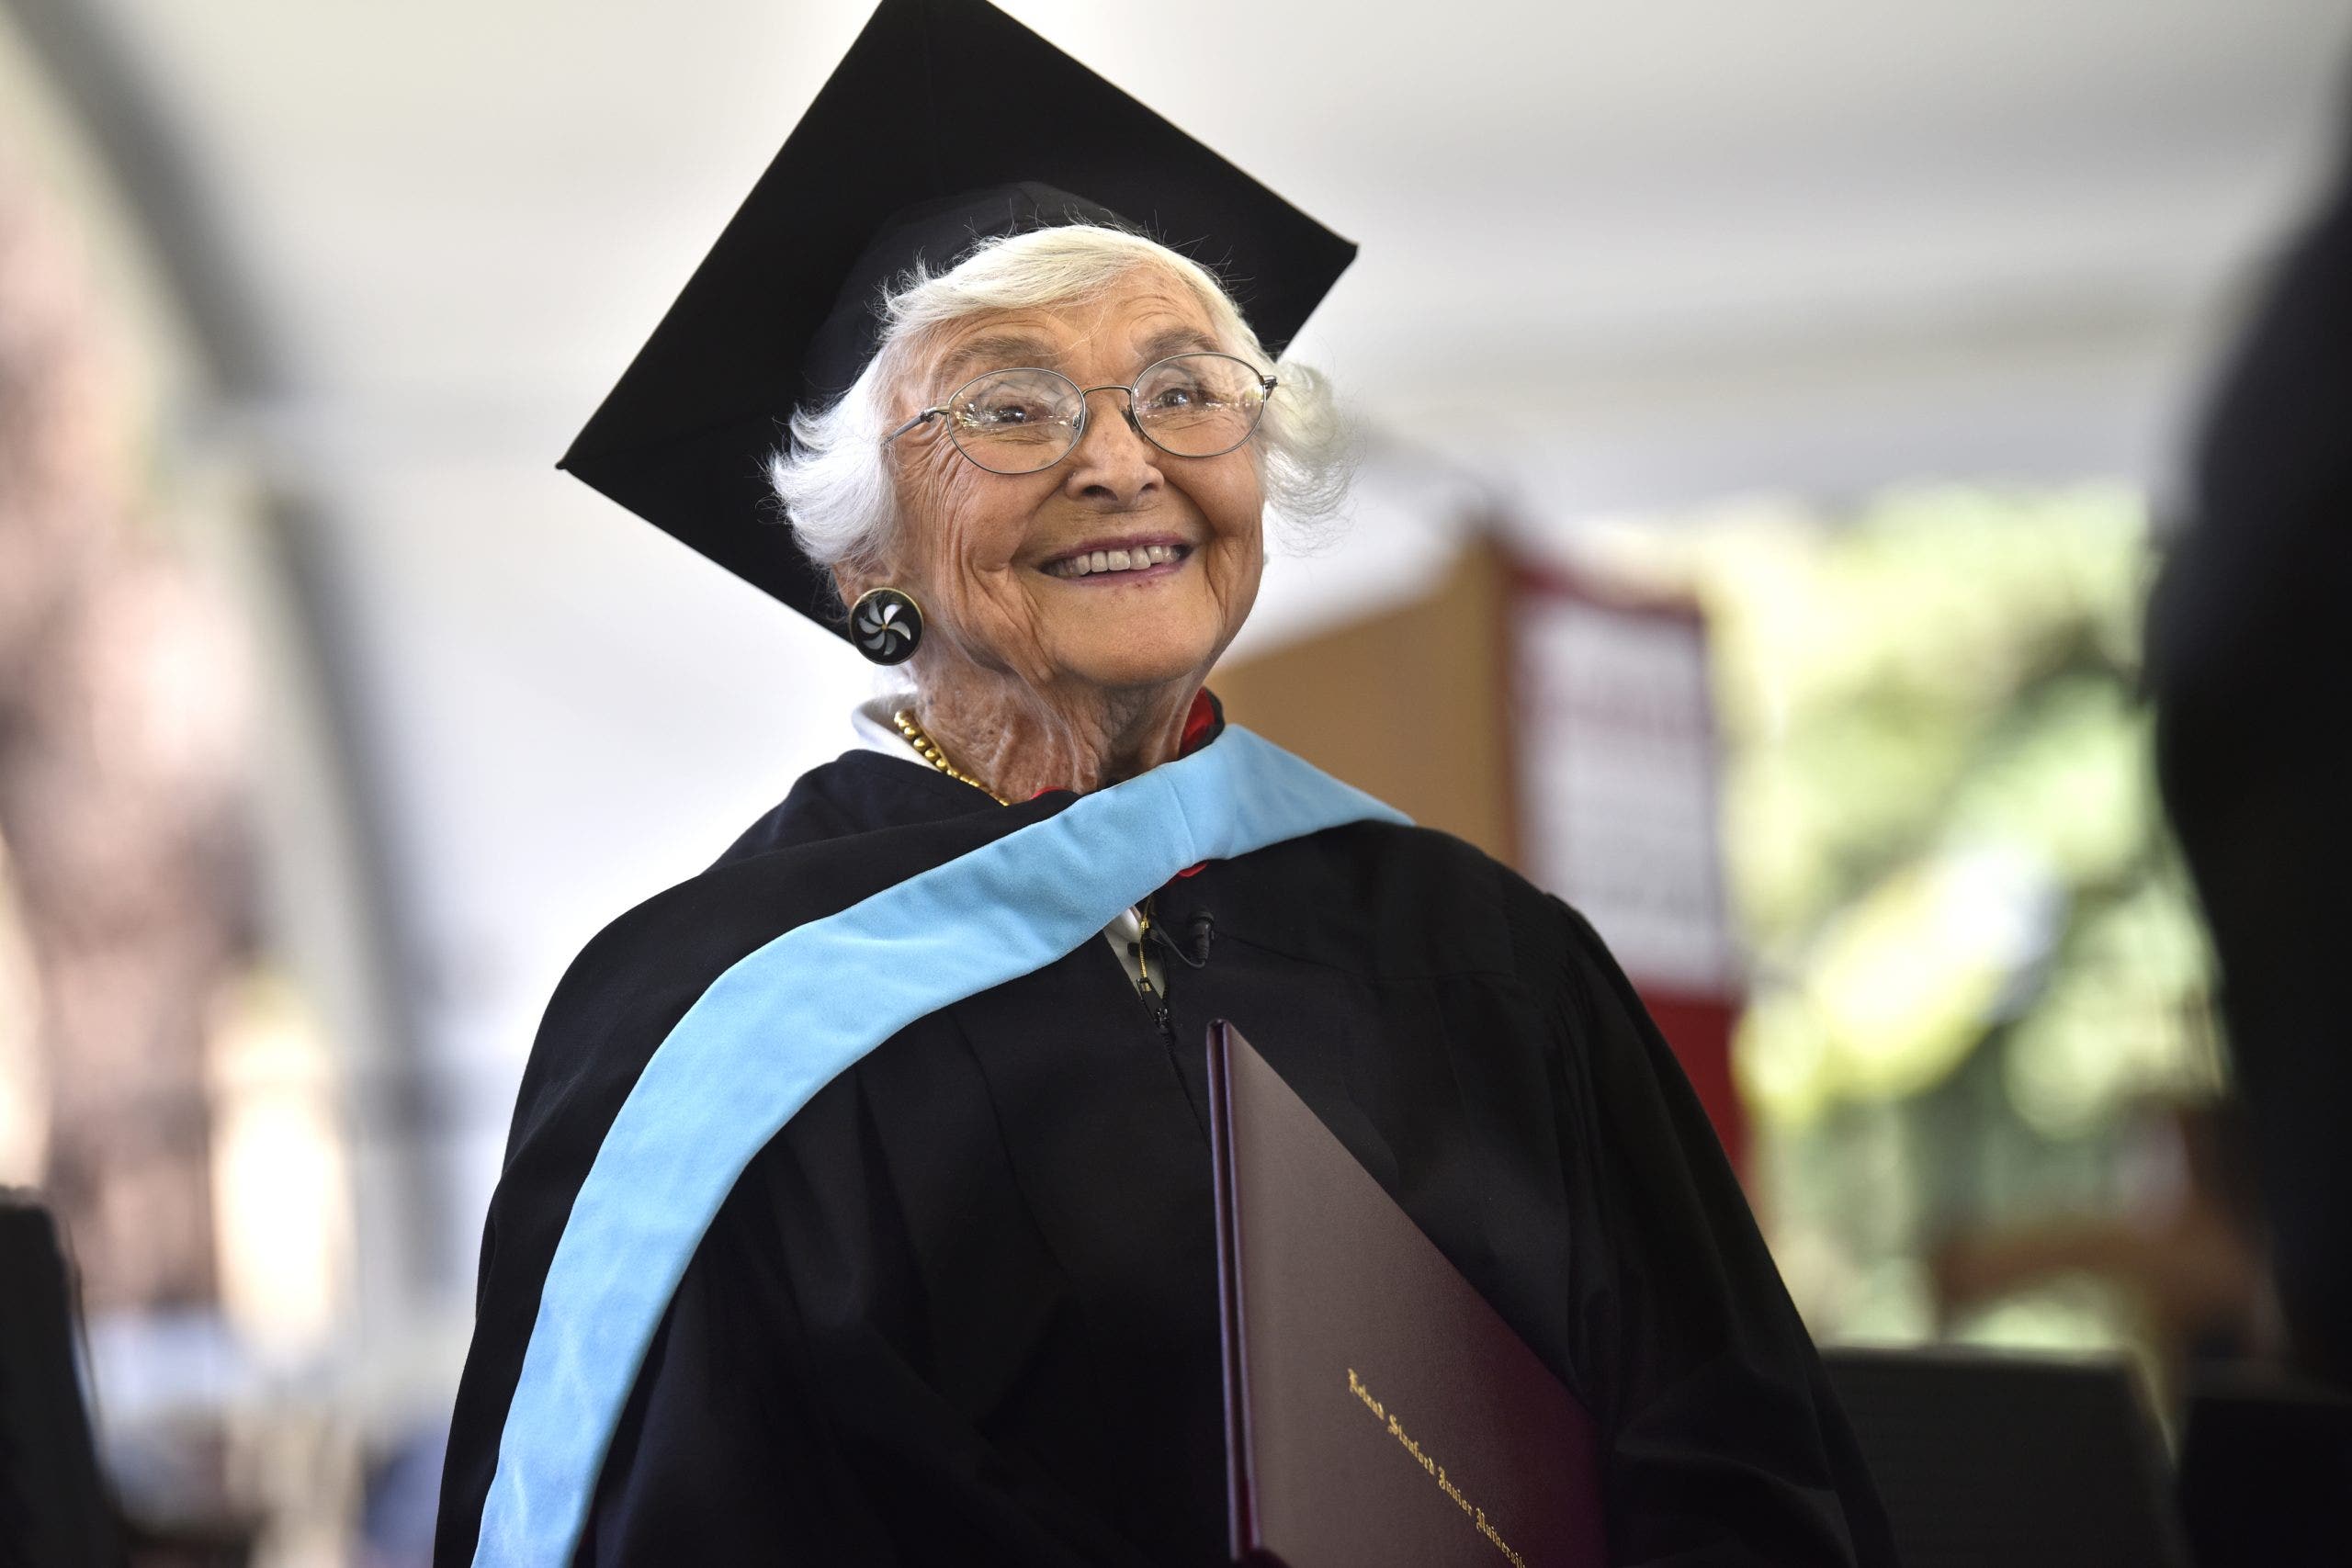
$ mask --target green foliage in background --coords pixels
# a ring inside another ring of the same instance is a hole
[[[2095,1212],[2128,1201],[2134,1109],[2155,1100],[2210,1095],[2220,1077],[2209,1002],[2212,974],[2191,897],[2163,827],[2136,680],[2140,621],[2153,563],[2143,502],[2118,487],[2027,492],[1945,488],[1891,492],[1847,517],[1765,503],[1608,534],[1609,555],[1623,567],[1695,593],[1708,608],[1725,757],[1724,853],[1750,959],[1750,1005],[1736,1043],[1737,1067],[1770,1159],[1763,1193],[1792,1284],[1831,1328],[1901,1338],[1928,1332],[1918,1260],[1944,1229],[2051,1212]]]

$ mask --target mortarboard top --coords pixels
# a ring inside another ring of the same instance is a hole
[[[780,519],[765,469],[797,405],[842,392],[874,353],[880,288],[919,259],[942,271],[977,239],[1064,222],[1114,220],[1144,231],[1220,275],[1270,354],[1279,355],[1353,257],[1356,249],[1148,107],[983,0],[884,0],[643,348],[558,466],[819,623],[842,629],[831,576],[806,559]]]

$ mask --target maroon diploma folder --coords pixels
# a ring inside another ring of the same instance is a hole
[[[1293,1568],[1600,1568],[1605,1557],[1598,1455],[1589,1416],[1578,1402],[1239,1033],[1222,1021],[1209,1031],[1208,1068],[1223,1318],[1231,1547],[1237,1561]]]

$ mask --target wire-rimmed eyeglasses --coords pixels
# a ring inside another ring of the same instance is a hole
[[[1056,464],[1073,450],[1087,428],[1089,397],[1099,391],[1126,392],[1125,420],[1138,435],[1173,456],[1207,458],[1237,449],[1253,434],[1278,378],[1231,355],[1194,351],[1170,356],[1146,367],[1132,385],[1081,388],[1058,372],[1040,367],[1014,367],[989,371],[959,387],[943,404],[923,410],[884,438],[886,446],[933,419],[944,419],[947,434],[962,455],[987,471],[1008,475],[1038,472]]]

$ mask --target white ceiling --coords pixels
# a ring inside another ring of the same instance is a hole
[[[1638,396],[1724,372],[2024,339],[2101,338],[2171,330],[2203,308],[2308,176],[2352,28],[2334,0],[1554,0],[1551,4],[1198,0],[1180,11],[1081,0],[1015,0],[1007,7],[1356,238],[1365,252],[1302,346],[1339,366],[1368,411],[1462,435],[1538,389],[1557,389],[1563,412],[1577,392]],[[160,85],[285,333],[313,409],[350,402],[434,442],[503,441],[515,423],[550,454],[639,342],[863,20],[865,5],[424,0],[386,6],[264,0],[95,0],[113,13],[148,75]]]

